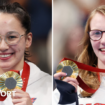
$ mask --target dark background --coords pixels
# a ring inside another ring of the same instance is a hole
[[[50,0],[10,0],[10,2],[17,2],[21,4],[29,13],[31,17],[31,31],[33,34],[33,40],[32,45],[30,49],[31,58],[30,56],[29,60],[34,63],[42,70],[50,74],[53,72],[51,71],[52,67],[51,65],[52,65],[51,61],[52,61],[51,53],[52,45],[51,47],[52,36],[51,32],[52,20],[52,1]]]

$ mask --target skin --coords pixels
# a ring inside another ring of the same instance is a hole
[[[100,50],[103,49],[105,49],[105,32],[104,32],[101,39],[97,41],[94,41],[90,39],[90,40],[93,50],[96,55],[98,59],[98,66],[97,64],[98,68],[103,69],[105,69],[105,51]],[[90,22],[90,26],[91,30],[98,30],[105,31],[105,15],[98,13],[97,12]],[[67,82],[75,87],[77,91],[77,87],[79,83],[78,82],[76,79],[68,77],[66,77],[63,81]],[[58,73],[57,72],[54,76],[55,79],[59,79],[60,81],[60,77],[65,76],[66,76],[66,74],[62,72]],[[105,74],[103,74],[104,75],[105,77]]]
[[[94,41],[90,40],[91,42],[91,44],[93,48],[94,52],[98,58],[98,68],[103,69],[105,69],[105,51],[101,51],[101,49],[105,49],[105,32],[104,32],[101,39],[97,41]],[[92,19],[90,23],[90,26],[91,30],[98,30],[105,31],[105,15],[98,13],[96,13],[94,17]]]
[[[79,84],[77,80],[73,78],[69,77],[67,77],[64,79],[62,80],[74,86],[76,90],[75,89],[75,93],[77,91],[77,87]],[[64,76],[64,78],[67,74],[63,72],[59,72],[59,73],[54,74],[54,78],[60,80],[60,78]]]
[[[25,36],[22,36],[20,41],[19,43],[15,45],[11,45],[11,46],[6,43],[3,37],[2,41],[0,43],[0,54],[13,53],[11,57],[8,59],[4,60],[0,59],[0,74],[2,74],[12,69],[17,70],[21,70],[23,69],[24,59],[24,53],[25,49],[30,47],[32,42],[32,34],[31,32],[27,34],[27,39],[25,39]],[[25,30],[22,26],[20,22],[13,14],[1,13],[0,14],[0,35],[5,36],[7,32],[11,31],[15,31],[19,33],[21,35],[25,34]],[[32,102],[30,97],[28,93],[21,90],[16,90],[15,89],[16,93],[15,97],[12,97],[12,101],[14,105],[32,105]]]
[[[33,105],[30,97],[29,94],[21,90],[16,89],[13,91],[16,91],[15,96],[12,96],[12,101],[14,105]]]
[[[27,35],[28,37],[25,41],[25,36],[22,36],[21,39],[19,43],[15,45],[9,45],[5,42],[4,37],[0,43],[0,54],[4,54],[5,52],[5,54],[9,53],[9,54],[13,53],[12,57],[6,60],[1,60],[0,58],[0,75],[7,71],[11,70],[12,69],[17,70],[21,70],[23,68],[24,58],[24,53],[25,49],[31,46],[32,38],[32,33],[30,33]],[[19,20],[14,16],[10,14],[6,14],[0,13],[0,35],[4,36],[3,37],[5,36],[7,32],[11,31],[15,31],[17,32],[21,35],[25,34],[25,30],[22,26]]]

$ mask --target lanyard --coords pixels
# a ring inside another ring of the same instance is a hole
[[[99,69],[85,64],[75,61],[71,59],[65,58],[64,57],[61,61],[61,62],[65,60],[70,60],[76,63],[79,69],[90,71],[99,73],[100,72],[101,72],[105,73],[105,69]],[[79,76],[78,74],[77,78],[76,78],[79,83],[79,86],[84,90],[90,93],[94,93],[98,90],[97,89],[95,90],[96,89],[92,89],[83,82],[83,81]]]
[[[25,61],[24,64],[23,71],[21,77],[23,81],[23,85],[22,90],[25,91],[26,91],[26,88],[27,86],[30,73],[30,67]],[[0,101],[4,101],[7,97],[8,96],[2,97],[0,94]],[[15,72],[19,74],[20,74],[18,70],[9,70]]]

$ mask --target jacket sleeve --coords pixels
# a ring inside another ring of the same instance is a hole
[[[57,85],[57,89],[55,89],[55,91],[53,93],[53,105],[78,105],[78,97],[76,92],[75,91],[75,87],[65,82],[59,80],[55,80],[55,81]]]

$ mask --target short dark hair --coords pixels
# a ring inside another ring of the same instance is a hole
[[[12,3],[4,2],[0,2],[0,12],[5,13],[13,14],[20,22],[22,26],[22,27],[26,29],[26,33],[27,35],[30,31],[31,26],[31,22],[30,17],[28,13],[20,4],[16,2]],[[24,56],[24,60],[29,60],[26,58],[30,56],[29,51],[25,51]]]

